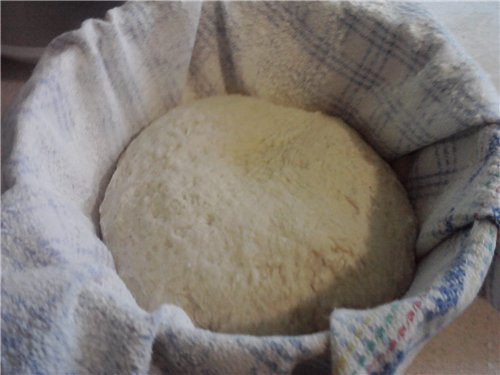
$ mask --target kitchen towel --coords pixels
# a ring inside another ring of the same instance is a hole
[[[414,3],[371,2],[132,2],[110,11],[105,20],[87,20],[78,31],[66,33],[53,40],[2,123],[2,374],[120,374],[131,373],[178,374],[280,374],[297,373],[377,374],[402,373],[424,344],[465,309],[484,285],[484,293],[499,306],[499,259],[494,256],[500,219],[500,143],[498,95],[479,67],[460,48],[446,30]],[[139,131],[174,106],[196,98],[226,93],[253,95],[278,103],[340,116],[355,129],[397,170],[416,210],[420,228],[416,250],[420,264],[410,290],[399,300],[368,310],[337,309],[331,313],[330,330],[309,335],[259,337],[223,334],[198,329],[180,308],[166,304],[153,313],[140,309],[115,271],[113,259],[100,237],[98,207],[120,153]]]

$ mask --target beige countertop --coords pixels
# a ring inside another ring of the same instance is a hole
[[[410,375],[423,374],[466,374],[471,375],[500,374],[500,314],[496,311],[483,299],[477,298],[465,312],[424,347],[407,371]],[[483,67],[492,79],[496,87],[500,89],[499,42],[499,2],[482,2],[426,2],[425,6],[446,24],[455,35],[457,39]],[[1,77],[1,111],[3,115],[17,92],[29,77],[33,66],[28,64],[20,63],[2,59]]]

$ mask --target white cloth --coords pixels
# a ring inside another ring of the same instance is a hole
[[[110,11],[105,21],[89,20],[77,31],[64,34],[52,42],[2,124],[2,373],[75,373],[106,374],[160,372],[169,373],[240,374],[289,373],[302,362],[317,359],[314,372],[357,373],[391,373],[403,371],[424,343],[459,314],[477,294],[489,270],[486,294],[498,303],[499,259],[492,263],[500,217],[500,145],[498,96],[479,68],[453,43],[451,36],[418,7],[409,3],[289,2],[223,3],[137,2]],[[135,134],[183,99],[226,93],[242,93],[266,98],[274,102],[327,112],[341,117],[360,132],[399,172],[415,207],[421,227],[416,248],[420,261],[414,284],[403,299],[370,310],[335,310],[331,315],[331,331],[296,337],[257,337],[219,334],[197,329],[180,309],[169,305],[149,314],[140,309],[115,271],[111,255],[99,237],[97,209],[121,151]]]

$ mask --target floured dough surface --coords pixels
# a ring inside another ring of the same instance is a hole
[[[101,208],[101,226],[104,238],[114,257],[118,271],[141,307],[151,310],[165,303],[180,305],[199,327],[216,331],[258,334],[301,334],[328,328],[328,316],[334,307],[366,308],[395,299],[403,294],[413,278],[416,222],[405,192],[390,168],[358,135],[340,120],[321,114],[279,106],[254,98],[233,95],[207,98],[172,110],[144,130],[128,147],[122,156],[106,192]]]

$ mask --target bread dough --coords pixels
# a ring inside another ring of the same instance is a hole
[[[338,119],[321,114],[275,105],[260,99],[234,95],[207,98],[173,109],[144,130],[126,149],[107,189],[101,208],[101,227],[105,242],[113,254],[118,272],[142,308],[152,310],[165,303],[180,305],[198,326],[215,331],[257,334],[300,334],[327,329],[329,315],[334,307],[366,308],[398,298],[407,288],[413,277],[416,221],[405,192],[392,170],[354,131]]]

